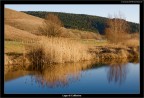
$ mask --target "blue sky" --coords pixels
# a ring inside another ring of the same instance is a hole
[[[108,14],[115,15],[113,14],[118,14],[120,12],[125,16],[127,21],[129,21],[139,23],[139,17],[140,19],[139,12],[140,12],[139,5],[137,4],[114,4],[116,5],[108,4],[7,4],[6,3],[5,8],[8,8],[19,11],[41,11],[58,12],[64,12],[68,13],[83,14],[93,15],[97,16],[108,17]]]

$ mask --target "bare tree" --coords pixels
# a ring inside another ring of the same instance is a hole
[[[44,18],[43,24],[44,25],[40,26],[39,30],[41,33],[43,35],[51,37],[51,36],[58,37],[61,35],[62,31],[61,27],[64,25],[62,24],[61,20],[58,18],[59,17],[53,14],[48,14],[47,16],[46,14],[45,20]]]
[[[127,38],[127,36],[129,32],[129,26],[127,21],[126,21],[124,16],[119,11],[119,14],[117,15],[115,14],[113,19],[110,14],[109,17],[109,18],[106,23],[107,25],[106,30],[105,28],[105,33],[107,38],[110,42],[117,43],[125,41]]]

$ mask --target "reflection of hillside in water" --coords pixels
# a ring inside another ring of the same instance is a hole
[[[69,84],[67,83],[73,82],[79,79],[80,75],[80,72],[83,70],[90,68],[94,63],[95,62],[84,62],[80,63],[73,63],[63,64],[59,64],[48,66],[46,66],[48,67],[40,71],[36,71],[35,73],[36,74],[32,76],[32,79],[34,79],[36,83],[37,83],[43,86],[43,87],[46,86],[52,87],[65,86]]]

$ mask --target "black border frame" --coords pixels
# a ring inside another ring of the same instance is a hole
[[[80,97],[143,97],[143,87],[144,89],[143,80],[143,50],[144,50],[143,47],[143,29],[144,28],[142,19],[144,19],[143,12],[143,1],[140,0],[135,2],[135,1],[126,0],[122,1],[103,1],[105,0],[99,1],[94,1],[82,0],[84,1],[78,0],[69,1],[71,0],[64,1],[60,0],[43,1],[30,1],[32,0],[26,1],[28,0],[24,1],[23,0],[21,1],[1,1],[1,14],[0,12],[1,18],[1,37],[0,35],[1,43],[1,48],[2,46],[1,52],[1,56],[0,63],[2,64],[1,67],[1,85],[1,91],[3,92],[0,92],[3,98],[4,97],[64,97],[64,95],[69,95],[67,94],[4,94],[4,13],[4,5],[7,4],[139,4],[140,6],[140,94],[77,94],[82,96]]]

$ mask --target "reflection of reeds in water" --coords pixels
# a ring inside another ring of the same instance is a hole
[[[88,68],[92,66],[94,64],[92,64],[93,62],[88,61],[84,63],[71,63],[61,64],[57,64],[52,66],[48,66],[47,64],[47,68],[44,69],[40,71],[36,71],[34,76],[31,77],[35,80],[35,82],[41,85],[42,86],[44,86],[55,87],[68,85],[68,83],[75,81],[79,79],[81,70],[87,69]]]
[[[30,73],[28,72],[30,71],[26,71],[20,70],[19,71],[15,71],[11,72],[13,71],[8,72],[5,74],[4,75],[4,81],[8,81],[19,78],[20,77],[24,76]]]
[[[127,68],[126,63],[122,63],[124,64],[120,63],[120,64],[110,64],[108,72],[107,76],[108,74],[108,81],[110,82],[114,81],[115,83],[119,83],[120,84],[125,81],[128,69],[127,71]]]
[[[77,81],[80,77],[80,72],[83,70],[90,68],[94,66],[98,66],[94,63],[101,64],[105,64],[109,65],[108,76],[108,81],[111,82],[113,81],[117,83],[117,82],[121,84],[126,78],[127,70],[126,63],[127,65],[128,61],[127,59],[114,59],[110,60],[108,59],[104,59],[106,60],[98,61],[87,61],[79,63],[68,63],[60,64],[44,65],[44,68],[40,69],[40,68],[35,69],[35,73],[32,77],[32,81],[33,80],[37,83],[43,87],[47,86],[50,87],[54,87],[65,86],[69,84],[70,82]]]

